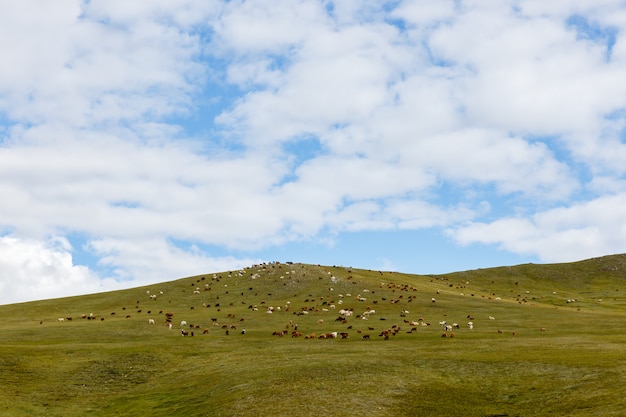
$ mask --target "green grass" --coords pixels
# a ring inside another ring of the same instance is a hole
[[[526,265],[468,271],[438,276],[423,276],[335,267],[277,264],[247,269],[241,277],[236,271],[202,275],[129,290],[21,304],[0,306],[0,416],[307,416],[311,415],[342,416],[621,416],[626,406],[626,256],[613,256],[570,264]],[[441,320],[461,324],[454,337],[442,338]],[[294,325],[311,339],[273,336],[273,331],[293,331]],[[180,320],[199,326],[194,337],[181,337]],[[316,336],[333,331],[349,333],[348,339],[321,340]],[[335,321],[341,308],[355,310],[346,323]],[[396,327],[402,329],[385,341],[379,332]],[[165,326],[165,312],[174,312],[172,331]],[[377,311],[366,320],[356,317],[370,308]],[[430,324],[409,332],[420,317]],[[467,329],[468,316],[473,317],[474,330]],[[306,315],[295,314],[304,308],[312,310]],[[269,306],[276,308],[272,314],[265,313]],[[152,301],[146,290],[158,296]],[[96,319],[80,318],[91,313]]]

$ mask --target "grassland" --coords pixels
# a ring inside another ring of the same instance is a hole
[[[0,416],[468,416],[626,416],[626,256],[619,255],[568,264],[503,267],[431,276],[298,264],[268,264],[235,271],[206,274],[123,291],[0,306]],[[348,339],[319,339],[320,334],[348,332]],[[337,321],[340,309],[354,310],[346,322]],[[460,324],[450,332],[443,329],[439,322]],[[188,322],[184,328],[195,336],[181,337],[181,320]],[[171,331],[166,325],[166,313],[173,313]],[[385,330],[396,331],[387,340],[379,334]],[[296,326],[302,337],[290,337]],[[364,321],[364,311],[376,310]]]

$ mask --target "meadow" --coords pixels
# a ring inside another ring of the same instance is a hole
[[[210,273],[128,290],[0,306],[0,415],[11,416],[357,416],[626,416],[626,255],[617,255],[566,264],[538,265],[531,264],[475,270],[443,275],[416,275],[333,266],[284,263],[262,264],[236,271]]]

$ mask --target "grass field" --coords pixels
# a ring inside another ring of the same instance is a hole
[[[428,276],[300,264],[267,264],[236,271],[201,275],[129,290],[12,305],[0,306],[0,416],[553,416],[625,416],[626,408],[626,256],[618,255],[569,264],[523,265]],[[348,338],[319,338],[332,332],[347,333]],[[460,326],[446,332],[440,321]],[[166,325],[166,313],[173,313],[171,330]],[[353,312],[341,322],[341,309]],[[181,337],[181,328],[194,335]],[[301,337],[291,337],[296,328]]]

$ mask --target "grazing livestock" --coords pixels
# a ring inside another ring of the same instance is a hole
[[[155,324],[155,323],[154,319],[148,319],[148,323],[151,324]]]

